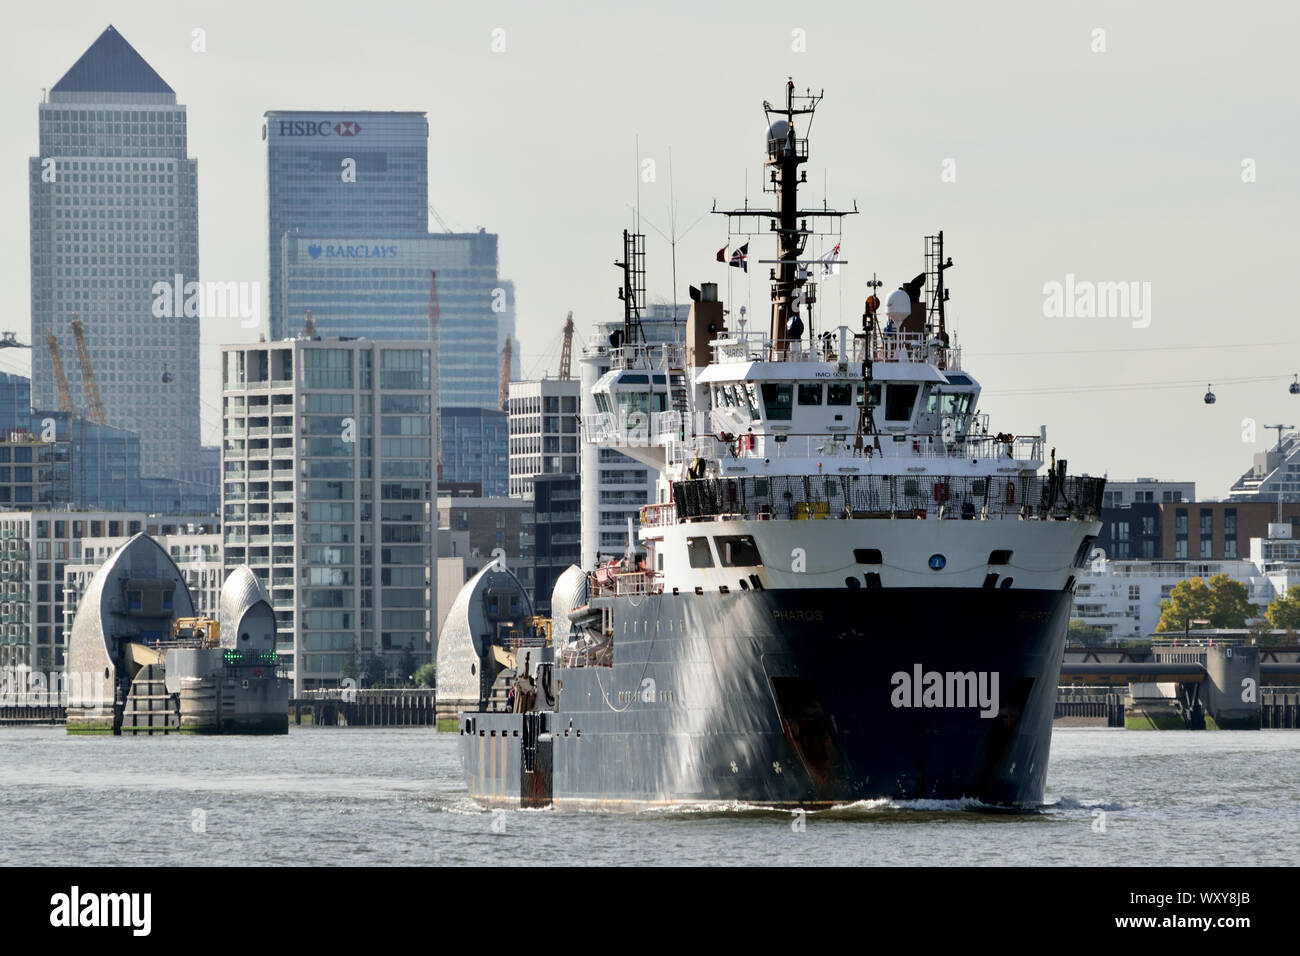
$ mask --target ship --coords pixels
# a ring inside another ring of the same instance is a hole
[[[457,707],[460,757],[470,797],[485,807],[636,810],[661,807],[827,808],[874,800],[961,800],[975,806],[1027,808],[1043,803],[1062,654],[1075,585],[1098,533],[1104,478],[1069,474],[1041,426],[1036,433],[994,432],[978,405],[982,384],[963,362],[946,314],[948,268],[942,231],[925,238],[921,272],[879,301],[872,278],[859,325],[818,329],[815,286],[835,269],[846,211],[800,202],[811,120],[823,97],[787,82],[783,104],[765,103],[764,189],[775,201],[721,210],[746,257],[750,238],[773,237],[770,322],[752,330],[725,308],[714,282],[694,287],[681,341],[650,344],[638,319],[644,302],[644,239],[624,233],[623,327],[610,336],[607,371],[592,388],[595,412],[582,417],[582,440],[629,455],[658,474],[656,500],[642,508],[623,555],[598,556],[590,568],[569,567],[556,584],[549,619],[534,616],[525,590],[505,566],[492,566],[467,584],[439,640],[439,699]],[[833,253],[813,257],[807,245],[813,236],[834,238]]]

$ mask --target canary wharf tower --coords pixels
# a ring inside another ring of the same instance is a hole
[[[199,465],[199,319],[171,301],[160,311],[155,300],[156,283],[198,282],[196,161],[187,157],[186,107],[177,104],[174,91],[111,25],[52,88],[39,107],[39,156],[29,159],[31,230],[32,401],[37,409],[55,409],[64,404],[45,337],[51,332],[60,351],[74,413],[95,419],[100,408],[107,423],[140,433],[143,464],[152,476],[185,477]],[[72,322],[78,316],[100,401],[83,384],[87,377]]]

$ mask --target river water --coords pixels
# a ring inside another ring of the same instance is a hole
[[[658,811],[635,814],[482,811],[468,798],[460,778],[456,735],[424,729],[292,728],[288,737],[67,737],[61,727],[0,728],[0,862],[8,864],[118,865],[435,864],[510,864],[521,856],[553,864],[942,865],[1012,864],[1080,865],[1295,864],[1300,843],[1300,731],[1222,732],[1136,732],[1117,729],[1058,728],[1054,734],[1046,803],[1039,812],[1006,815],[950,803],[884,801],[798,816],[754,809]]]

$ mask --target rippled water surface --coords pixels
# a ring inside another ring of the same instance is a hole
[[[287,864],[511,864],[519,852],[554,863],[712,864],[1050,864],[1295,864],[1300,843],[1300,731],[1224,732],[1143,732],[1061,727],[1054,734],[1046,804],[1039,813],[1006,814],[948,802],[864,803],[796,818],[789,813],[733,808],[617,814],[540,811],[484,813],[468,797],[460,779],[456,736],[426,729],[293,728],[286,738],[91,738],[66,736],[62,728],[0,728],[0,839],[5,863],[264,865]]]

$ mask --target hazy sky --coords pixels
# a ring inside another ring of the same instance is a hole
[[[873,271],[890,290],[922,270],[923,235],[943,228],[952,258],[950,309],[967,368],[981,380],[993,431],[1035,432],[1040,422],[1073,471],[1197,481],[1201,497],[1220,497],[1272,435],[1264,424],[1300,424],[1300,399],[1286,389],[1300,365],[1295,286],[1300,145],[1300,5],[1293,3],[685,3],[245,3],[65,3],[9,5],[3,52],[2,142],[0,291],[7,328],[27,340],[30,324],[27,159],[37,151],[37,102],[111,22],[189,106],[189,153],[198,159],[201,278],[266,282],[264,110],[273,109],[419,109],[430,114],[430,200],[453,229],[499,232],[502,275],[516,282],[524,374],[554,373],[564,315],[571,309],[583,338],[594,320],[620,315],[615,267],[645,158],[654,161],[654,181],[639,185],[652,300],[672,301],[670,246],[651,226],[670,232],[670,184],[677,208],[679,299],[691,282],[735,280],[729,302],[765,316],[766,282],[713,261],[727,237],[725,219],[702,214],[744,200],[762,203],[763,100],[779,101],[787,77],[827,94],[811,132],[810,197],[862,211],[846,220],[841,252],[849,264],[822,286],[819,328],[856,322]],[[1074,281],[1151,283],[1146,318],[1048,317],[1044,286]],[[206,322],[203,331],[204,440],[218,434],[217,346],[257,338],[234,319]],[[0,352],[0,370],[28,372],[28,352]],[[772,259],[775,244],[761,236],[750,255]],[[194,29],[205,30],[206,52],[192,52]],[[1243,440],[1244,418],[1259,426],[1254,442]],[[1200,400],[1212,381],[1218,404]]]

